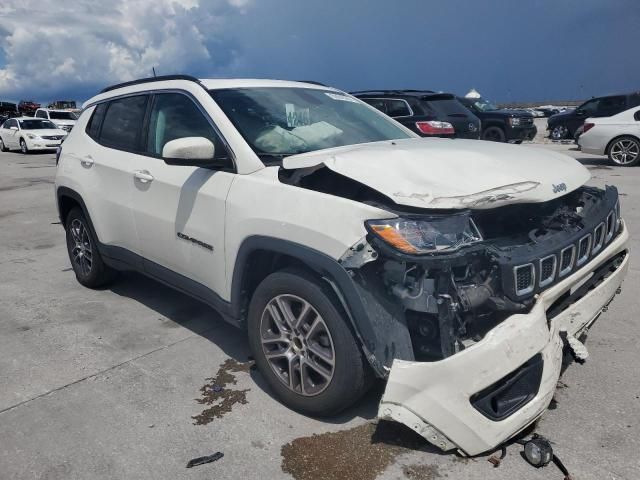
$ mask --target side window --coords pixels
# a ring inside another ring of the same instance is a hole
[[[215,143],[215,158],[222,158],[227,156],[226,149],[220,140],[214,129],[193,101],[185,95],[177,93],[156,94],[150,116],[146,151],[155,156],[161,156],[166,143],[173,140],[186,137],[204,137]]]
[[[385,100],[383,99],[363,98],[361,100],[372,106],[377,109],[384,113],[387,113],[387,110]]]
[[[103,121],[107,106],[107,103],[101,103],[95,107],[94,111],[88,123],[86,130],[87,134],[92,138],[97,141],[99,136],[101,126]]]
[[[637,121],[640,121],[640,110],[639,110],[637,111],[636,111],[634,115],[634,119]]]
[[[387,115],[394,117],[398,117],[411,116],[411,111],[406,101],[399,99],[385,99],[387,110]]]
[[[39,118],[47,118],[46,112],[45,112],[42,110],[38,110],[36,113],[36,117]]]
[[[114,148],[125,150],[131,150],[135,151],[139,150],[139,143],[148,97],[147,95],[139,95],[114,100],[110,102],[106,110],[102,127],[100,134],[100,141],[105,144]]]
[[[615,96],[611,97],[606,97],[601,99],[598,109],[600,113],[611,115],[619,113],[626,109],[626,100],[625,96]]]
[[[600,102],[600,99],[594,99],[586,102],[578,108],[583,111],[588,115],[592,115],[595,114],[598,110],[598,106]]]

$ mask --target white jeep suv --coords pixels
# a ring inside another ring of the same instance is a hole
[[[92,288],[112,280],[118,270],[137,270],[213,306],[228,321],[246,330],[257,366],[280,399],[294,409],[311,414],[331,415],[358,400],[375,376],[387,380],[378,415],[407,424],[443,450],[457,449],[471,455],[490,450],[536,420],[549,406],[561,370],[563,346],[582,359],[587,353],[579,339],[619,290],[628,267],[627,232],[621,217],[616,188],[588,188],[589,172],[575,160],[555,152],[481,141],[421,138],[367,104],[341,91],[317,84],[266,80],[198,80],[184,75],[139,80],[110,87],[85,103],[83,113],[61,148],[55,188],[60,218],[65,227],[69,255],[78,282]]]

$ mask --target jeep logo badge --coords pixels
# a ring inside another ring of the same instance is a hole
[[[567,190],[567,187],[565,183],[561,183],[557,184],[552,184],[553,193],[557,193],[562,192]]]

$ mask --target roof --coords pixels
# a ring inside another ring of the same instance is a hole
[[[146,91],[150,89],[165,89],[174,88],[189,83],[208,90],[213,89],[236,88],[280,87],[305,88],[324,90],[339,91],[337,89],[312,82],[289,81],[285,80],[239,78],[211,79],[199,79],[184,75],[170,75],[172,76],[153,77],[141,79],[114,85],[104,89],[98,94],[83,103],[83,108],[114,96]]]

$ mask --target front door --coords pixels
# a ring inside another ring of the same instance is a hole
[[[204,137],[210,139],[216,147],[216,156],[226,156],[226,151],[211,123],[192,98],[182,93],[161,93],[154,96],[149,119],[149,125],[145,148],[148,156],[136,158],[134,170],[135,179],[132,202],[135,221],[146,271],[154,276],[163,278],[205,298],[208,293],[202,287],[215,292],[223,291],[225,280],[224,234],[225,230],[225,199],[236,174],[230,172],[187,166],[167,165],[161,158],[164,145],[171,140],[187,137]]]

